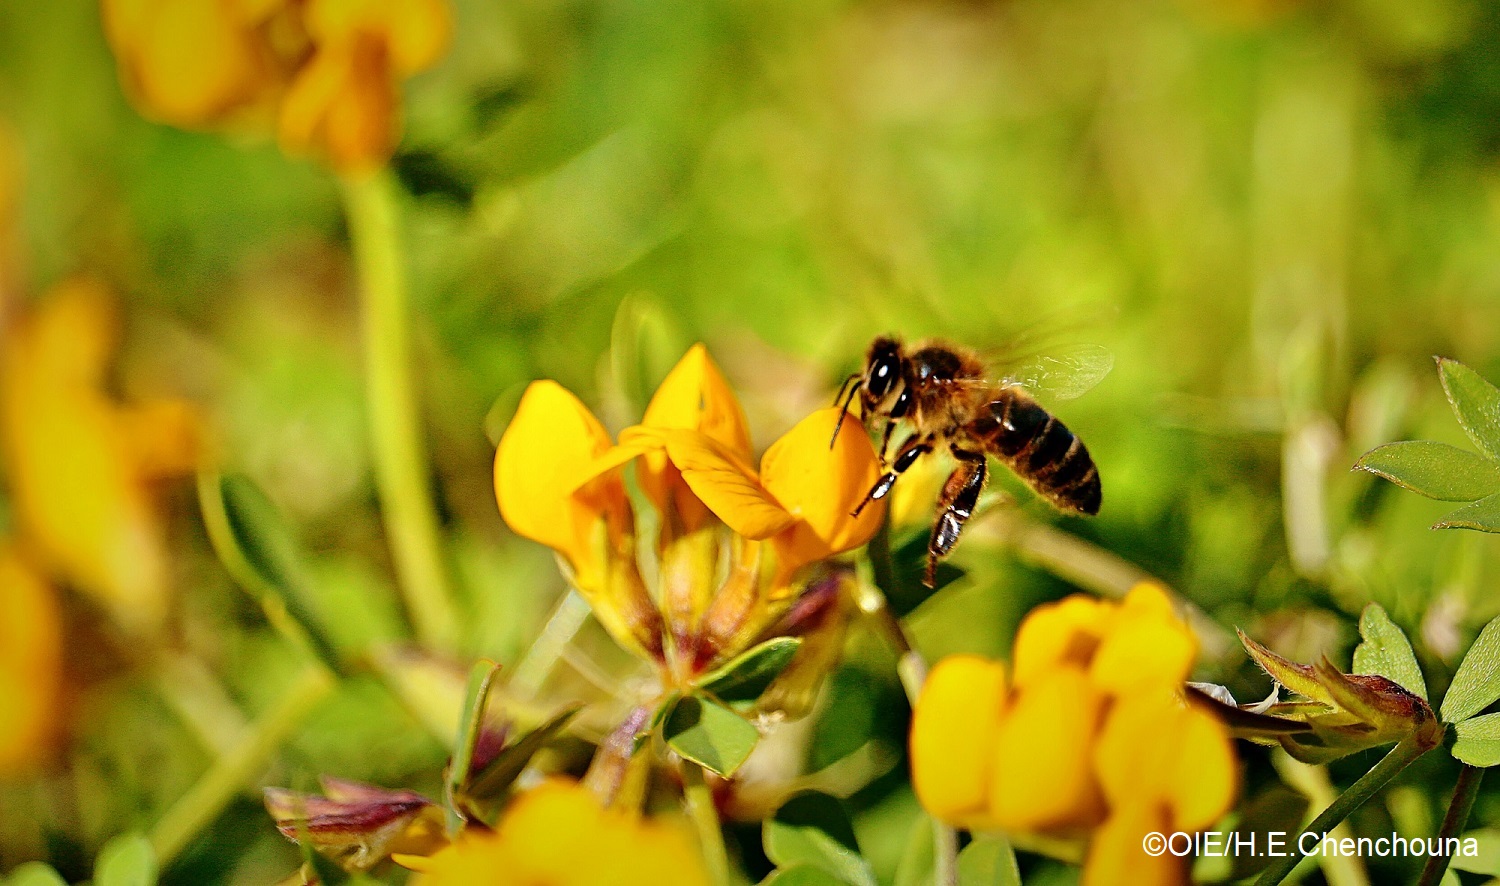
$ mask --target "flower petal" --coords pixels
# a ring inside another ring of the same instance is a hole
[[[662,432],[668,456],[696,497],[737,534],[753,540],[765,539],[788,528],[796,519],[764,488],[748,465],[731,450],[705,434],[686,430]]]
[[[699,431],[748,461],[751,455],[751,444],[744,413],[732,389],[708,354],[702,343],[693,346],[667,375],[653,396],[643,417],[642,425],[651,428]]]
[[[994,760],[989,799],[991,816],[1005,827],[1025,831],[1068,830],[1091,826],[1103,818],[1104,806],[1092,763],[1092,747],[1105,700],[1080,666],[1063,665],[1038,678],[1020,693],[1000,724],[994,746]]]
[[[883,502],[870,503],[858,517],[850,516],[880,476],[880,465],[867,436],[857,420],[845,414],[842,428],[832,449],[828,443],[842,411],[828,407],[803,419],[772,446],[762,459],[760,476],[765,488],[786,510],[800,519],[787,535],[776,540],[780,571],[786,578],[800,566],[864,544],[878,528],[883,517]]]
[[[1088,665],[1115,616],[1115,608],[1112,604],[1081,594],[1074,594],[1059,602],[1036,607],[1024,620],[1019,629],[1013,645],[1014,679],[1017,687],[1024,687],[1064,665],[1084,667]]]
[[[581,401],[553,380],[533,382],[524,393],[515,416],[498,445],[494,468],[495,489],[501,514],[513,532],[548,546],[569,558],[582,583],[594,576],[601,565],[592,561],[590,544],[595,524],[604,516],[600,500],[575,494],[581,473],[612,448],[606,430]],[[616,491],[623,506],[623,486]]]
[[[921,803],[935,817],[957,825],[986,812],[986,798],[994,755],[992,750],[1006,702],[1005,670],[1002,664],[971,655],[953,655],[940,660],[925,680],[913,716],[910,735],[910,756],[914,788]]]

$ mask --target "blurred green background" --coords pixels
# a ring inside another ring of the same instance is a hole
[[[1492,538],[1425,528],[1447,509],[1348,469],[1361,452],[1386,441],[1425,437],[1467,446],[1442,397],[1431,355],[1455,356],[1495,380],[1500,368],[1500,5],[1462,0],[1012,0],[1005,2],[774,0],[460,0],[450,56],[407,86],[405,139],[394,164],[403,185],[418,371],[436,487],[467,624],[461,653],[516,662],[563,589],[548,553],[502,527],[491,488],[492,448],[529,379],[558,378],[619,430],[690,343],[704,340],[744,398],[760,448],[830,397],[875,334],[938,335],[988,350],[1022,338],[1105,345],[1116,369],[1086,397],[1053,407],[1089,445],[1105,482],[1104,510],[1095,521],[1061,520],[1025,502],[1021,522],[1048,522],[1165,580],[1224,627],[1245,626],[1293,658],[1347,660],[1359,608],[1376,599],[1408,630],[1439,688],[1480,624],[1500,612]],[[125,104],[93,4],[16,2],[0,5],[0,117],[24,155],[15,275],[32,296],[78,270],[107,279],[121,296],[126,329],[118,389],[186,394],[210,414],[224,466],[250,475],[297,524],[334,636],[354,646],[403,636],[370,473],[348,238],[333,178],[267,144],[151,125]],[[193,782],[212,754],[164,701],[162,671],[97,623],[70,618],[68,742],[45,775],[0,787],[0,870],[40,856],[81,877],[104,838],[151,822]],[[189,488],[171,492],[175,614],[169,643],[251,717],[292,679],[284,647],[211,556]],[[973,530],[952,559],[967,575],[910,616],[922,651],[1004,653],[1023,613],[1070,590],[1042,550],[1004,521]],[[445,751],[378,684],[355,681],[315,714],[264,780],[306,789],[318,773],[432,788]],[[819,723],[813,768],[875,736],[894,760],[905,735],[898,690],[880,642],[857,635]],[[266,883],[289,873],[297,857],[248,793],[167,872],[171,883]],[[915,806],[899,765],[852,800],[878,870],[891,874]],[[1427,761],[1354,821],[1430,831],[1452,779],[1443,762]],[[1267,689],[1235,648],[1207,644],[1201,674],[1255,698]],[[1275,781],[1263,754],[1245,746],[1249,797]],[[1475,824],[1500,821],[1500,784],[1480,798]],[[1067,869],[1025,857],[1038,882],[1067,882]]]

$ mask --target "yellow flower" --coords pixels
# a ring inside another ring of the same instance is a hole
[[[121,78],[129,97],[146,116],[184,128],[214,127],[263,112],[277,99],[291,70],[306,50],[306,39],[298,39],[297,4],[286,0],[102,0],[105,33],[115,51]]]
[[[5,711],[4,727],[0,727],[0,778],[29,769],[41,760],[55,731],[56,709],[59,701],[62,647],[59,616],[53,590],[25,563],[12,545],[0,541],[0,709]]]
[[[1010,684],[1003,665],[974,656],[953,656],[940,661],[927,678],[914,713],[910,742],[914,787],[924,807],[936,817],[965,828],[1039,834],[1066,838],[1090,836],[1084,883],[1174,883],[1184,878],[1179,860],[1153,858],[1139,849],[1149,831],[1189,831],[1206,827],[1229,809],[1237,789],[1236,763],[1228,730],[1216,717],[1186,701],[1182,687],[1197,654],[1196,639],[1174,612],[1164,590],[1142,583],[1117,604],[1077,595],[1032,611],[1017,633]]]
[[[556,778],[517,796],[493,832],[467,831],[452,844],[428,859],[400,858],[401,863],[423,872],[417,881],[424,886],[525,886],[542,883],[551,886],[593,886],[599,884],[655,886],[665,883],[706,886],[710,879],[688,831],[674,822],[642,820],[625,812],[604,810],[587,788]]]
[[[198,429],[192,412],[182,403],[162,400],[127,409],[106,396],[102,387],[115,333],[108,295],[99,284],[81,279],[65,282],[44,299],[32,316],[22,319],[0,354],[0,459],[4,462],[19,532],[47,571],[99,600],[128,629],[155,627],[165,613],[167,597],[165,539],[149,486],[156,478],[190,470],[198,449]]]
[[[319,155],[343,174],[363,174],[387,161],[399,137],[400,82],[435,63],[447,47],[453,25],[446,0],[102,0],[105,26],[127,94],[145,116],[185,128],[221,128],[243,123],[261,129],[275,128],[286,151]]]
[[[308,0],[306,27],[316,51],[297,73],[280,111],[279,134],[282,147],[289,152],[324,155],[337,170],[347,174],[364,174],[388,160],[399,138],[400,81],[434,64],[448,46],[451,29],[450,12],[445,0]]]
[[[755,469],[743,411],[703,346],[697,345],[669,373],[649,405],[642,424],[625,430],[616,446],[585,406],[553,381],[531,384],[497,450],[494,479],[501,513],[514,532],[552,547],[561,557],[574,583],[618,642],[666,667],[672,677],[685,681],[747,647],[795,602],[814,564],[863,544],[880,524],[880,507],[867,508],[858,519],[849,514],[878,476],[878,464],[867,437],[854,424],[831,451],[828,442],[840,412],[827,409],[806,418],[773,445]],[[649,569],[637,562],[636,514],[626,493],[624,468],[632,464],[640,488],[654,509],[659,528]],[[642,575],[655,576],[651,588]]]

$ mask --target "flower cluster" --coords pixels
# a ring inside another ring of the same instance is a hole
[[[1176,883],[1186,879],[1180,858],[1149,856],[1139,848],[1146,833],[1198,830],[1228,811],[1236,793],[1237,768],[1229,732],[1216,717],[1187,702],[1182,688],[1197,655],[1197,642],[1160,587],[1142,583],[1117,604],[1079,595],[1035,609],[1024,621],[1016,638],[1010,680],[1002,664],[971,655],[942,659],[928,677],[916,706],[910,740],[914,783],[920,801],[934,815],[959,827],[1071,838],[1090,836],[1084,883]]]
[[[605,809],[588,789],[564,779],[552,779],[517,795],[494,831],[471,829],[430,858],[397,857],[398,861],[423,873],[417,882],[425,886],[467,886],[488,882],[545,883],[560,886],[586,886],[603,883],[649,886],[668,882],[690,886],[706,886],[710,881],[703,861],[686,828],[668,820],[647,820],[621,811]]]
[[[61,283],[18,323],[0,355],[0,450],[19,532],[45,571],[98,600],[128,629],[150,630],[166,615],[168,586],[166,540],[151,486],[155,480],[189,472],[197,461],[201,434],[195,413],[182,401],[158,400],[123,406],[105,393],[105,379],[116,330],[109,293],[97,282],[80,278]]]
[[[358,173],[383,163],[392,152],[399,128],[400,81],[432,65],[446,49],[452,26],[446,0],[103,0],[104,22],[127,93],[145,115],[184,128],[274,127],[288,152],[322,154],[341,172]]]
[[[674,367],[653,397],[640,424],[623,431],[617,444],[577,397],[550,380],[529,386],[496,452],[495,483],[501,513],[514,532],[555,549],[572,583],[592,606],[600,622],[622,646],[659,665],[667,685],[682,685],[747,647],[791,610],[817,563],[865,543],[879,525],[882,508],[868,507],[856,518],[850,513],[879,475],[877,458],[854,418],[831,450],[828,442],[840,412],[828,408],[805,419],[769,448],[756,470],[745,418],[739,403],[704,348],[698,344]],[[635,483],[651,512],[642,513],[628,493],[624,467],[633,464]],[[636,527],[649,521],[657,526],[653,544],[639,552]]]
[[[63,282],[16,322],[0,352],[0,459],[13,516],[10,540],[0,536],[0,704],[7,713],[7,728],[0,730],[0,772],[14,771],[42,760],[55,729],[61,679],[62,628],[54,584],[73,588],[93,599],[127,632],[141,636],[156,631],[168,611],[167,541],[152,487],[156,479],[189,471],[198,457],[200,432],[194,412],[185,403],[161,399],[123,406],[105,393],[105,380],[115,330],[108,293],[96,282],[80,278]]]

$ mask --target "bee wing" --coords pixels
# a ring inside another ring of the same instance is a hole
[[[1099,345],[1078,345],[1070,348],[1033,356],[1018,363],[1002,376],[1005,383],[1019,385],[1057,400],[1072,400],[1090,391],[1111,371],[1114,361],[1113,353]]]

